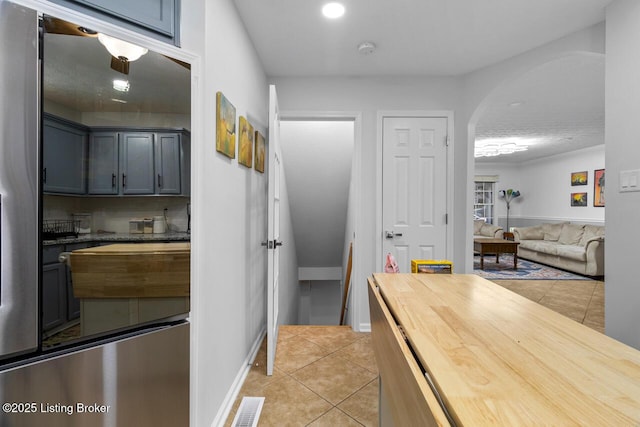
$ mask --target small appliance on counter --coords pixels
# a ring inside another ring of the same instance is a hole
[[[129,234],[149,234],[153,233],[153,219],[149,218],[143,218],[141,219],[131,219],[129,222]]]
[[[156,234],[162,234],[166,232],[165,220],[163,216],[154,216],[153,219],[153,233]]]

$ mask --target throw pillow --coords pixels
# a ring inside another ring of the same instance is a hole
[[[479,235],[482,227],[485,223],[485,221],[483,220],[474,220],[474,235]]]
[[[559,243],[567,245],[578,245],[584,233],[584,225],[578,224],[564,224],[560,233],[558,240]]]
[[[542,226],[531,226],[529,227],[519,227],[515,229],[518,231],[520,240],[542,240],[544,236]]]
[[[543,231],[544,235],[544,240],[551,241],[558,241],[562,228],[563,224],[568,224],[568,221],[563,223],[558,223],[554,224],[550,223],[546,223],[542,224]]]

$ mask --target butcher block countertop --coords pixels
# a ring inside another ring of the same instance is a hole
[[[396,408],[395,422],[422,416],[407,413],[418,404],[427,408],[422,425],[493,426],[640,426],[640,351],[563,316],[478,276],[458,274],[374,274],[369,283],[373,343],[386,396],[400,406],[409,401],[406,408]],[[407,362],[413,380],[401,382],[404,360],[397,359],[400,353]],[[424,372],[431,378],[434,388],[429,388]],[[420,396],[399,396],[413,391]],[[443,403],[438,406],[438,393]],[[413,381],[418,385],[406,384]]]
[[[115,298],[188,297],[190,282],[190,242],[177,242],[175,243],[122,243],[76,250],[72,252],[70,258],[74,295],[78,298]]]

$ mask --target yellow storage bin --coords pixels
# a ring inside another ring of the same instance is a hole
[[[414,273],[442,274],[453,274],[453,262],[446,260],[411,260],[411,272]]]

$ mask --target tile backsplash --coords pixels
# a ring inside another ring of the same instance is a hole
[[[120,233],[129,233],[129,219],[150,218],[159,215],[163,215],[166,207],[169,229],[166,231],[183,232],[187,230],[187,205],[190,201],[190,197],[165,197],[161,196],[147,197],[76,197],[49,195],[43,195],[43,219],[71,219],[73,213],[90,213],[92,217],[91,230],[93,234],[99,230]]]

